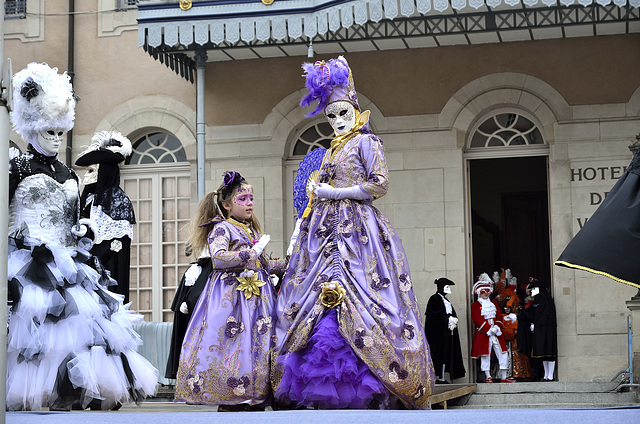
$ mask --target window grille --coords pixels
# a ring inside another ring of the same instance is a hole
[[[507,147],[539,145],[545,144],[542,134],[536,124],[522,114],[516,111],[496,113],[488,117],[476,128],[471,137],[469,145],[470,148]]]
[[[132,155],[127,158],[126,165],[132,165],[159,164],[166,163],[187,162],[186,153],[180,141],[173,134],[156,132],[148,134],[142,137],[134,143],[134,147]]]
[[[5,10],[5,19],[19,19],[26,18],[26,6],[27,0],[5,0],[4,4]]]
[[[315,148],[321,147],[326,148],[330,148],[330,143],[334,137],[334,131],[328,122],[320,122],[315,124],[314,124],[302,132],[294,144],[291,156],[298,156],[302,157]]]
[[[137,0],[118,0],[118,11],[122,11],[130,9],[136,6]]]

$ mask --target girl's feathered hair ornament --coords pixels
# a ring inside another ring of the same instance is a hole
[[[241,186],[245,181],[244,177],[242,177],[240,173],[236,171],[231,170],[227,171],[223,175],[223,181],[221,193],[223,199],[226,199],[233,191],[235,189]]]
[[[350,68],[346,60],[342,55],[337,58],[329,60],[328,62],[320,61],[313,63],[305,63],[301,66],[305,72],[304,76],[306,80],[305,84],[308,92],[301,100],[300,105],[304,107],[310,106],[314,101],[318,102],[315,109],[306,115],[308,117],[313,116],[324,110],[328,104],[338,101],[348,101],[358,110],[360,110],[351,72]]]
[[[73,91],[69,75],[65,73],[59,75],[57,68],[52,68],[44,63],[29,63],[26,68],[16,73],[13,77],[13,84],[14,88],[11,118],[14,130],[27,142],[31,142],[38,132],[51,129],[59,129],[66,132],[73,128],[75,116],[75,107],[77,99]]]

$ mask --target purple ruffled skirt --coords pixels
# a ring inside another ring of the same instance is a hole
[[[340,409],[345,408],[366,409],[374,400],[385,405],[390,393],[357,355],[338,330],[337,312],[331,308],[318,322],[305,348],[285,356],[283,376],[274,396],[280,401],[287,404],[294,403],[299,406],[316,407],[323,409]]]

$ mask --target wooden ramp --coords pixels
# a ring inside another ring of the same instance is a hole
[[[476,392],[476,384],[435,384],[433,392],[429,399],[431,405],[439,405],[446,409],[447,409],[447,401],[471,394]]]

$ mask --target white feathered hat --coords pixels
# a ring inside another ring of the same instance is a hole
[[[66,73],[59,74],[57,68],[52,68],[44,63],[29,63],[26,68],[16,73],[13,77],[13,105],[11,115],[14,130],[27,142],[31,142],[34,135],[43,130],[58,129],[66,132],[72,129],[74,124],[76,99],[69,77]]]
[[[490,277],[489,277],[487,273],[483,273],[478,277],[478,281],[473,285],[473,293],[479,295],[480,290],[485,289],[489,289],[491,294],[493,291],[493,286],[494,284]]]

